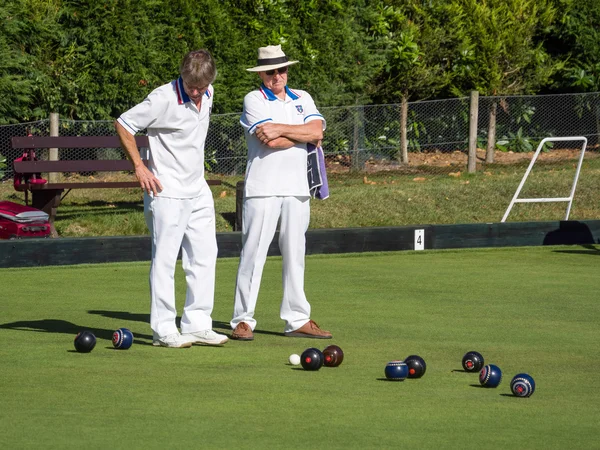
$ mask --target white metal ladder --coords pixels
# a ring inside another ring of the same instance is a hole
[[[553,202],[568,202],[565,218],[564,220],[568,220],[582,164],[587,144],[587,138],[580,136],[575,137],[557,137],[545,138],[540,142],[536,151],[524,175],[522,180],[515,193],[501,221],[504,223],[515,203]],[[574,178],[573,183],[569,197],[545,198],[518,198],[523,186],[533,167],[541,150],[546,142],[556,142],[559,141],[583,141],[582,149]]]

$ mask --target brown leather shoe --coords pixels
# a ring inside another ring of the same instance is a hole
[[[307,323],[298,329],[290,332],[284,332],[285,336],[292,337],[308,338],[325,339],[331,339],[332,335],[329,331],[323,330],[312,320],[309,320]]]
[[[252,329],[248,324],[244,322],[240,322],[233,331],[231,335],[231,339],[238,340],[246,341],[250,341],[254,339]]]

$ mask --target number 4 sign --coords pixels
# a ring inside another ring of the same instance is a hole
[[[425,236],[424,235],[425,230],[423,229],[415,229],[414,234],[414,250],[424,250],[424,240]]]

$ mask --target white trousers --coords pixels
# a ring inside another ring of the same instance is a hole
[[[199,197],[183,199],[145,196],[144,201],[146,222],[150,231],[152,243],[152,259],[149,279],[151,300],[151,329],[160,336],[177,333],[176,319],[175,284],[174,276],[179,250],[182,249],[182,264],[185,274],[187,289],[181,324],[181,333],[189,333],[212,328],[212,313],[214,302],[215,270],[217,251],[214,204],[213,198],[209,186],[205,184]]]
[[[309,321],[311,309],[304,292],[305,244],[305,235],[310,219],[310,197],[301,197],[285,196],[283,197],[259,197],[245,198],[243,206],[242,240],[243,248],[241,253],[236,285],[233,317],[230,323],[233,329],[241,322],[246,322],[254,331],[256,324],[254,316],[263,270],[269,247],[275,234],[279,218],[281,218],[279,238],[279,246],[283,260],[283,297],[280,309],[280,316],[285,322],[285,331],[294,331]]]

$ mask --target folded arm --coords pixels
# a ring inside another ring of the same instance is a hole
[[[312,143],[316,144],[323,139],[323,122],[320,120],[314,120],[302,125],[291,125],[269,122],[258,125],[254,136],[271,149],[286,149],[292,147],[298,143]]]

